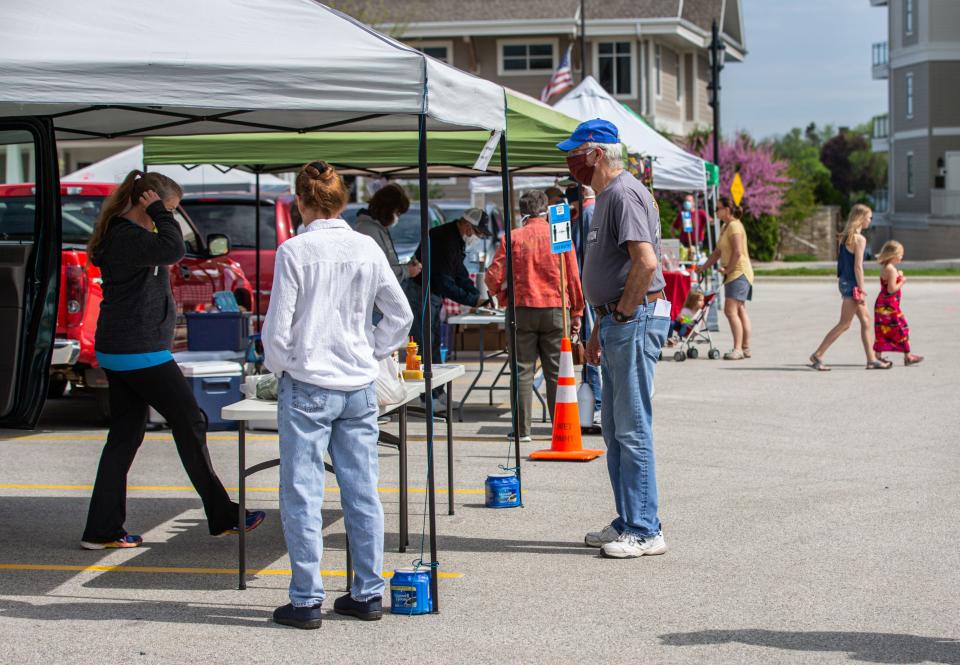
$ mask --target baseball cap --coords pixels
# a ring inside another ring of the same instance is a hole
[[[618,128],[609,121],[597,118],[580,123],[568,139],[556,145],[558,149],[565,152],[572,150],[584,143],[590,142],[612,144],[620,142]]]
[[[485,211],[477,208],[469,208],[462,214],[461,218],[467,221],[472,225],[479,236],[486,237],[490,235],[488,224],[488,216]]]

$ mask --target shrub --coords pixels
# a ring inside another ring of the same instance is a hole
[[[786,262],[812,262],[818,260],[816,256],[812,254],[806,253],[799,253],[786,255],[782,259]]]
[[[779,243],[779,223],[773,215],[761,215],[757,217],[750,215],[745,215],[742,221],[746,230],[748,242],[748,249],[751,259],[763,262],[774,261]]]

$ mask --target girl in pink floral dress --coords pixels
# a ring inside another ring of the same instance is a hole
[[[878,356],[882,352],[887,351],[903,353],[905,366],[917,364],[924,358],[910,353],[909,334],[909,327],[900,307],[902,287],[906,277],[896,267],[903,259],[904,249],[901,243],[891,240],[884,244],[877,258],[882,267],[881,274],[881,288],[875,304],[875,341],[873,347]]]

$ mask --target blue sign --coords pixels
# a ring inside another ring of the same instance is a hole
[[[570,209],[568,204],[564,203],[548,207],[548,217],[550,225],[551,251],[555,254],[567,252],[573,248],[572,242]]]
[[[692,215],[690,211],[684,210],[681,212],[682,216],[683,232],[689,233],[693,231],[692,219]]]

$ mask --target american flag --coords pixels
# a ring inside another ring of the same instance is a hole
[[[573,81],[570,60],[572,46],[568,46],[567,50],[561,59],[558,67],[541,93],[540,101],[546,103],[552,97],[572,88]]]

